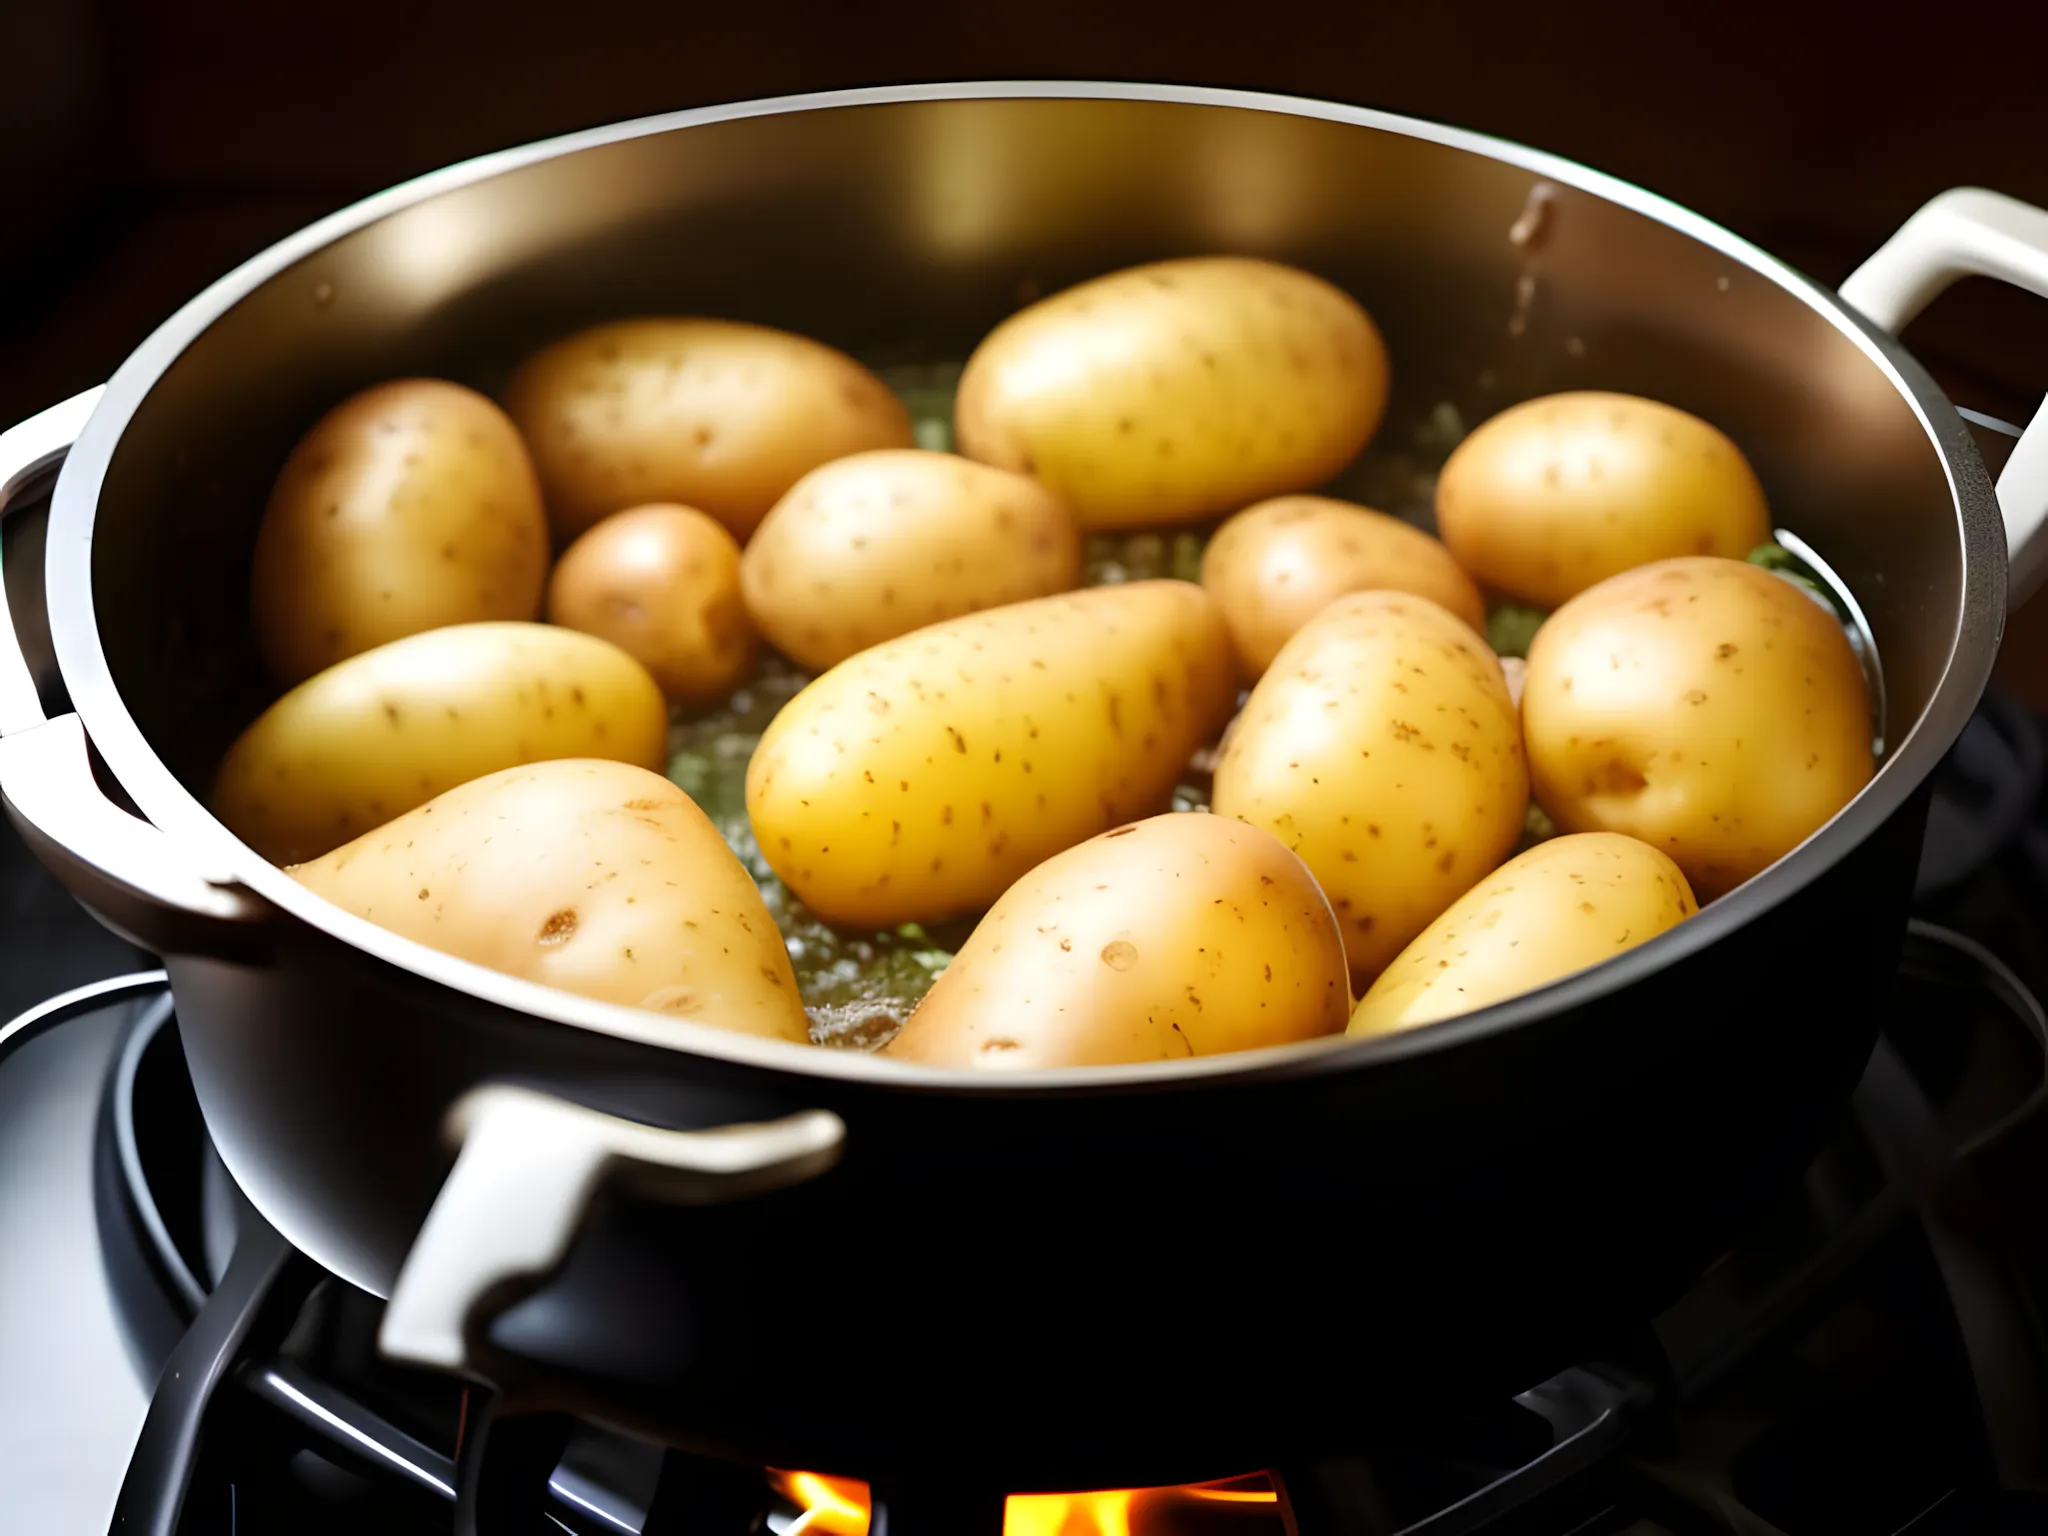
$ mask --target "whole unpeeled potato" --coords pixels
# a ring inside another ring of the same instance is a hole
[[[711,822],[683,792],[652,771],[615,761],[565,759],[502,770],[451,789],[386,825],[289,872],[302,884],[355,915],[449,954],[567,992],[755,1035],[807,1042],[808,1028],[788,954],[753,882]]]
[[[772,721],[748,766],[746,804],[761,850],[778,877],[826,921],[865,930],[942,919],[987,908],[1021,875],[1048,857],[1121,822],[1163,810],[1190,755],[1222,727],[1236,693],[1229,635],[1211,598],[1193,583],[1163,580],[1104,587],[992,609],[919,630],[859,653],[808,685]]]
[[[1361,1000],[1348,1026],[1354,1036],[1391,1033],[1480,1008],[1521,994],[1608,959],[1677,925],[1697,912],[1697,903],[1681,871],[1669,858],[1641,841],[1611,833],[1581,833],[1552,838],[1508,861],[1451,905],[1396,957]]]
[[[1528,787],[1518,724],[1499,660],[1468,625],[1426,599],[1395,592],[1365,592],[1340,598],[1294,635],[1252,692],[1220,755],[1214,777],[1213,810],[1269,830],[1303,859],[1334,903],[1356,983],[1368,982],[1433,919],[1509,854],[1523,830]]]
[[[1401,519],[1351,503],[1315,495],[1290,495],[1259,502],[1226,520],[1210,540],[1203,557],[1202,579],[1229,621],[1246,682],[1257,681],[1286,641],[1330,602],[1350,592],[1379,589],[1403,591],[1428,598],[1483,633],[1486,611],[1479,591],[1439,541]]]
[[[641,318],[596,325],[542,349],[522,365],[506,391],[507,407],[534,454],[556,539],[565,543],[611,512],[646,503],[675,502],[703,509],[744,542],[767,511],[804,473],[829,460],[866,449],[912,446],[912,427],[905,408],[876,375],[836,349],[788,332],[733,321],[690,318]]]
[[[1308,273],[1266,260],[1200,256],[1136,267],[1084,282],[1012,315],[985,338],[966,364],[955,405],[955,435],[963,454],[1043,480],[1089,530],[1140,527],[1217,515],[1274,494],[1312,489],[1332,477],[1366,445],[1383,413],[1388,383],[1387,351],[1369,315],[1343,291]]]
[[[822,671],[859,651],[925,625],[988,608],[1071,590],[1080,578],[1081,538],[1072,516],[1035,480],[949,454],[911,449],[871,451],[836,460],[807,474],[770,512],[746,547],[741,577],[748,610],[764,635],[783,653],[809,669]]]
[[[748,670],[754,655],[754,639],[740,591],[741,550],[721,524],[696,509],[671,504],[639,507],[615,513],[583,533],[560,558],[548,586],[547,616],[551,623],[607,638],[645,666],[670,701],[686,707],[702,707],[728,695]]]
[[[1351,1005],[1343,941],[1327,900],[1301,862],[1269,834],[1224,818],[1198,813],[1171,813],[1117,828],[1052,857],[1011,886],[980,923],[884,1054],[937,1066],[1008,1070],[1169,1060],[1294,1042],[1341,1032]]]
[[[314,858],[462,783],[511,766],[555,758],[600,756],[658,769],[665,761],[667,714],[660,690],[644,668],[610,641],[533,622],[458,625],[397,640],[331,667],[276,700],[230,747],[216,776],[211,807],[228,829],[273,863]]]
[[[1789,852],[1854,798],[1874,773],[1870,698],[1861,668],[1839,620],[1797,586],[1743,561],[1701,557],[1667,561],[1632,570],[1589,589],[1550,616],[1532,643],[1522,701],[1524,732],[1536,798],[1561,830],[1625,832],[1669,854],[1702,900],[1714,900]]]
[[[530,620],[537,615],[547,568],[548,539],[538,480],[520,437],[503,410],[472,390],[439,379],[406,379],[366,389],[331,410],[294,447],[273,487],[256,539],[252,575],[252,618],[259,652],[272,678],[287,687],[351,656],[410,634],[467,621]]]
[[[1547,609],[1624,570],[1672,556],[1711,555],[1740,559],[1771,537],[1771,519],[1762,487],[1737,445],[1710,423],[1661,402],[1611,392],[1572,392],[1542,397],[1511,407],[1478,426],[1453,452],[1437,479],[1436,512],[1440,535],[1461,566],[1486,586]]]

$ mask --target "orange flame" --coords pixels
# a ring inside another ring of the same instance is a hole
[[[871,1506],[868,1488],[864,1483],[809,1473],[770,1473],[771,1484],[801,1512],[788,1528],[784,1536],[867,1536]]]
[[[1005,1504],[1004,1536],[1131,1536],[1130,1509],[1136,1494],[1132,1489],[1089,1493],[1010,1495]]]
[[[1279,1536],[1284,1529],[1274,1485],[1269,1477],[1258,1475],[1218,1483],[1154,1489],[1010,1495],[1005,1505],[1004,1536],[1183,1536],[1192,1530],[1215,1531],[1218,1515],[1229,1519],[1231,1530],[1249,1536]],[[868,1487],[857,1481],[801,1472],[771,1472],[771,1484],[798,1512],[784,1536],[867,1536],[871,1507]]]

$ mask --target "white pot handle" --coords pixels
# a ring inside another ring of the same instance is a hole
[[[216,879],[155,826],[121,809],[97,786],[84,725],[75,713],[47,719],[17,633],[4,586],[0,583],[0,803],[34,854],[95,916],[125,939],[160,954],[205,954],[227,959],[256,960],[266,954],[275,932],[274,908],[225,876]],[[51,479],[97,405],[104,387],[95,387],[0,433],[0,526],[14,506]]]
[[[828,1111],[814,1109],[771,1122],[686,1131],[657,1128],[608,1115],[532,1089],[488,1084],[465,1095],[449,1112],[446,1131],[461,1150],[397,1277],[379,1328],[379,1348],[394,1361],[488,1379],[490,1361],[483,1340],[491,1319],[562,1266],[601,1186],[618,1183],[674,1204],[711,1204],[753,1197],[808,1180],[838,1162],[846,1135],[843,1121]]]
[[[1941,193],[1921,208],[1840,286],[1840,297],[1881,327],[1896,333],[1953,282],[1968,275],[1992,276],[2048,299],[2048,211],[1986,189],[1958,188]],[[2006,529],[2009,555],[2009,607],[2016,609],[2048,578],[2048,409],[2042,409],[2022,434],[1998,480],[1997,491]]]

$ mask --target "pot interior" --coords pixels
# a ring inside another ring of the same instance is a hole
[[[1131,262],[1203,252],[1256,253],[1308,267],[1356,294],[1383,328],[1393,360],[1394,396],[1374,453],[1397,472],[1446,404],[1469,426],[1523,397],[1573,387],[1645,393],[1705,416],[1736,439],[1763,478],[1779,524],[1800,534],[1860,597],[1883,659],[1893,744],[1924,714],[1957,642],[1964,562],[1961,517],[1935,444],[1903,391],[1816,300],[1701,238],[1540,169],[1374,122],[1157,99],[1003,97],[889,100],[624,131],[411,196],[401,193],[240,294],[168,361],[113,450],[98,507],[91,566],[100,635],[115,686],[148,741],[190,791],[203,798],[222,749],[269,699],[248,628],[249,555],[269,484],[295,438],[344,395],[383,378],[431,373],[495,392],[525,352],[589,321],[653,311],[751,319],[811,334],[875,363],[956,359],[1028,297]],[[1523,218],[1539,185],[1548,209]]]

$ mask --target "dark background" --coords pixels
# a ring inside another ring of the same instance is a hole
[[[955,0],[747,0],[722,6],[522,0],[361,5],[250,0],[0,0],[0,422],[9,422],[103,378],[151,327],[204,284],[295,227],[378,188],[458,158],[578,127],[706,102],[842,85],[943,78],[1097,77],[1233,84],[1349,100],[1463,124],[1561,152],[1689,204],[1826,282],[1837,281],[1930,194],[1971,182],[2048,204],[2048,0],[1849,7],[1746,0],[1691,5],[1545,2],[1299,5],[1268,0],[1147,7],[1062,0],[1012,7]],[[1938,302],[1908,337],[1958,403],[2024,422],[2048,385],[2048,303],[1971,281]],[[2048,603],[2016,623],[2003,671],[2008,685],[2048,711]],[[9,995],[49,979],[10,963]],[[0,882],[0,917],[28,898]]]

